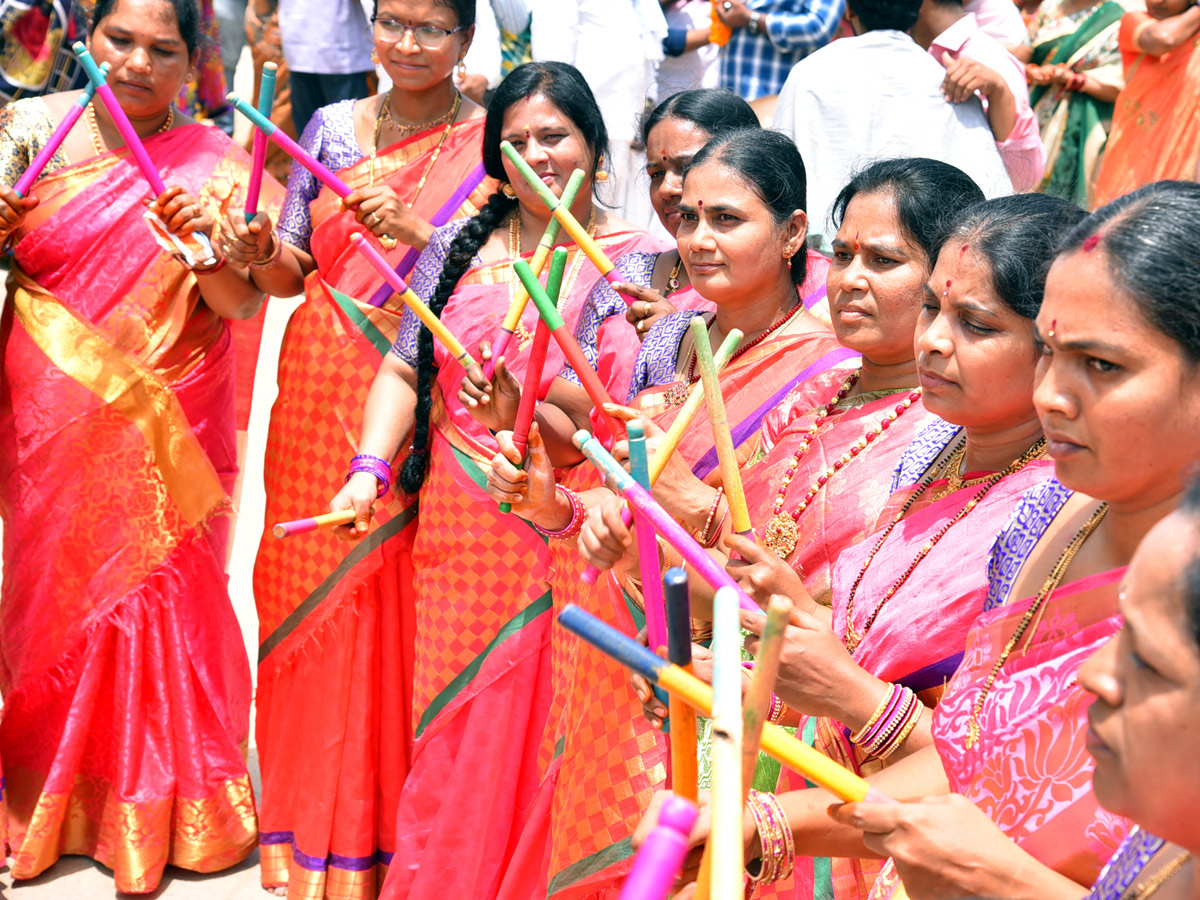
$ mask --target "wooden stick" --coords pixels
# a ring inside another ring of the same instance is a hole
[[[504,354],[510,341],[518,326],[529,299],[529,294],[522,283],[512,301],[499,331],[493,343],[491,358],[485,362],[483,373],[485,380],[489,381],[493,378],[495,360]],[[562,224],[553,217],[544,232],[530,263],[531,270],[539,277],[550,254]],[[585,176],[581,169],[575,169],[562,193],[562,201],[569,207],[573,203]]]
[[[679,795],[695,802],[698,798],[697,728],[695,712],[677,693],[669,693],[668,700],[670,735],[672,790]],[[663,583],[668,633],[668,660],[690,674],[692,670],[690,603],[686,570],[675,566],[666,572]]]
[[[704,389],[702,383],[696,383],[692,388],[685,402],[677,414],[650,461],[649,470],[651,485],[656,483],[698,412],[704,400]],[[743,336],[741,330],[733,329],[718,349],[714,358],[715,367],[719,373],[736,352]],[[595,567],[588,565],[581,575],[581,582],[594,585],[600,573]],[[622,519],[627,527],[633,522],[632,513],[627,507],[622,513]]]
[[[280,539],[299,534],[310,532],[321,528],[349,524],[355,521],[355,512],[352,508],[339,511],[316,515],[308,518],[276,523],[272,528],[273,537]]]
[[[247,222],[251,221],[257,213],[257,207],[260,194],[265,163],[266,150],[268,138],[260,129],[255,129],[252,146],[252,162],[245,206],[245,217]],[[264,62],[257,106],[259,113],[269,120],[273,109],[276,86],[277,71],[278,67],[275,62]]]
[[[76,101],[71,105],[63,119],[54,130],[46,143],[38,152],[24,172],[13,186],[14,191],[21,197],[26,196],[34,183],[57,152],[71,130],[92,100],[96,92],[96,85],[89,81]],[[102,79],[107,75],[110,66],[106,61],[99,69]]]
[[[752,528],[739,469],[737,457],[731,434],[717,371],[714,362],[705,318],[695,315],[689,324],[693,339],[697,364],[700,372],[724,489],[732,517],[733,530],[740,535],[752,536]]]

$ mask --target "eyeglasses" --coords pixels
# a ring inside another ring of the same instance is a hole
[[[442,46],[451,35],[464,29],[461,25],[452,29],[446,29],[436,26],[427,24],[411,26],[390,17],[375,17],[372,21],[375,26],[389,42],[400,43],[407,32],[411,32],[415,43],[423,49],[436,49]]]

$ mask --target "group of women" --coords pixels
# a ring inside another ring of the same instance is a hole
[[[707,417],[690,422],[653,491],[759,604],[778,593],[793,601],[772,717],[902,802],[839,807],[796,773],[760,766],[752,802],[785,815],[795,853],[755,895],[798,897],[937,896],[1122,896],[1145,866],[1153,888],[1182,897],[1191,880],[1188,766],[1196,740],[1188,723],[1200,704],[1200,490],[1184,494],[1200,433],[1199,187],[1171,181],[1145,186],[1091,214],[1040,193],[989,201],[962,171],[930,159],[881,160],[863,169],[837,195],[832,260],[808,250],[805,166],[790,140],[760,128],[749,106],[729,93],[695,90],[666,99],[643,123],[651,201],[675,246],[650,238],[595,201],[608,134],[589,87],[573,67],[548,62],[518,67],[484,110],[459,95],[451,79],[474,34],[470,0],[377,0],[375,48],[394,85],[386,94],[324,108],[300,142],[351,189],[344,198],[294,166],[286,197],[269,179],[255,215],[244,215],[249,157],[170,107],[198,57],[193,0],[99,1],[88,45],[169,188],[151,199],[106,106],[94,102],[26,196],[0,185],[0,236],[11,251],[12,285],[1,322],[0,491],[5,519],[4,588],[0,601],[0,802],[16,878],[35,877],[64,853],[86,853],[112,868],[120,891],[155,891],[166,863],[211,872],[260,849],[263,887],[290,897],[614,897],[667,786],[666,708],[644,683],[554,625],[555,610],[572,601],[631,635],[645,624],[634,528],[569,437],[587,427],[625,459],[624,422],[643,420],[653,447],[699,381],[695,340],[745,336],[719,375],[754,534],[736,535]],[[305,293],[284,337],[265,465],[269,522],[353,509],[352,524],[262,543],[253,574],[260,624],[256,734],[263,784],[256,806],[245,763],[251,682],[222,577],[235,456],[230,320],[255,314],[264,296]],[[558,309],[613,402],[597,409],[557,346],[550,346],[525,453],[512,434],[538,316],[531,305],[494,361],[491,344],[520,289],[511,264],[531,257],[552,216],[499,146],[505,140],[556,196],[584,172],[570,210],[621,272],[614,285],[569,238]],[[64,93],[0,109],[2,182],[14,184],[77,97]],[[351,246],[362,234],[493,375],[459,364]],[[215,259],[189,268],[136,220],[148,214],[176,234],[211,233]],[[712,589],[693,573],[690,586],[697,672],[707,673]],[[763,854],[753,809],[746,814],[747,859]],[[751,655],[764,619],[742,613]],[[681,559],[660,542],[663,567]]]

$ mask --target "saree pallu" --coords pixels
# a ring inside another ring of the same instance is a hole
[[[558,900],[616,897],[633,861],[630,838],[654,792],[667,784],[668,740],[645,721],[624,667],[568,635],[569,667],[554,673],[568,693],[558,743],[562,750],[548,785],[552,791],[543,881],[503,897],[550,896]],[[844,364],[853,354],[839,347],[829,331],[775,335],[728,364],[721,374],[722,390],[741,459],[749,457],[764,416],[772,407],[766,399],[785,393],[827,367]],[[565,587],[573,594],[568,598],[626,634],[634,635],[644,625],[641,596],[625,592],[610,572],[591,590],[577,581],[583,564],[574,552]],[[678,451],[700,477],[716,478],[716,459],[707,415],[700,415],[689,427]],[[681,381],[642,390],[629,404],[665,430],[680,408],[674,398]],[[657,333],[642,346],[643,353],[675,356],[692,314],[678,314],[656,325]]]
[[[953,526],[882,608],[854,654],[855,661],[867,671],[885,681],[903,684],[916,692],[926,706],[936,707],[945,685],[961,661],[967,631],[983,605],[988,586],[987,555],[1022,492],[1054,475],[1051,460],[1036,460],[998,482],[969,514]],[[868,567],[855,594],[854,622],[859,634],[889,588],[908,569],[926,541],[934,535],[981,490],[977,484],[936,500],[932,499],[946,482],[934,482],[893,531]],[[884,862],[880,860],[817,859],[794,875],[795,889],[789,894],[784,886],[777,895],[801,898],[866,898]],[[936,419],[916,436],[901,459],[892,494],[880,517],[880,524],[888,522],[910,498],[926,469],[961,432],[958,428]],[[841,723],[823,717],[803,720],[800,733],[815,735],[815,746],[837,762],[865,776],[880,770],[884,764],[850,744],[848,731]],[[841,553],[833,572],[833,628],[840,638],[845,636],[849,592],[883,529]],[[800,775],[784,770],[779,789],[798,790],[808,786]]]
[[[0,602],[0,746],[14,879],[34,878],[64,854],[85,854],[113,869],[117,890],[142,894],[156,889],[166,863],[206,873],[230,866],[252,852],[256,830],[254,800],[243,754],[248,740],[251,680],[224,575],[228,497],[236,472],[233,353],[228,326],[201,302],[196,277],[158,247],[142,219],[146,182],[125,154],[107,154],[44,176],[33,188],[41,204],[26,218],[13,256],[15,284],[0,326],[4,363],[0,402],[0,503],[4,516],[4,584]],[[148,138],[144,145],[168,184],[182,184],[215,219],[240,206],[249,159],[220,133],[196,124]]]
[[[414,743],[412,767],[402,794],[397,822],[397,852],[382,895],[387,898],[449,896],[488,898],[496,895],[541,781],[555,754],[551,640],[553,596],[550,555],[545,539],[520,517],[500,514],[482,487],[497,445],[456,398],[464,369],[435,343],[438,372],[434,403],[430,467],[420,494],[421,513],[413,551],[417,608],[413,709]],[[470,351],[495,336],[517,286],[510,261],[474,267],[463,276],[440,318]],[[591,291],[610,291],[595,267],[570,246],[560,312],[572,332]],[[609,258],[653,245],[643,233],[621,233],[596,239]],[[543,396],[565,360],[552,341],[539,386]],[[508,368],[522,381],[529,352],[518,344]],[[532,334],[537,314],[530,303],[522,322]]]
[[[259,838],[263,886],[287,885],[290,898],[375,898],[393,851],[396,805],[410,760],[413,617],[411,548],[417,500],[395,489],[376,504],[375,524],[367,538],[348,544],[324,529],[280,540],[271,537],[270,524],[320,513],[343,482],[348,459],[356,452],[366,397],[381,362],[396,335],[404,307],[348,239],[361,228],[328,188],[311,205],[315,225],[310,246],[318,268],[306,280],[305,299],[288,323],[280,353],[278,398],[272,409],[265,460],[266,526],[254,566],[254,589],[260,627],[257,735],[263,780]],[[454,127],[415,211],[435,221],[476,214],[491,187],[479,164],[480,119]],[[384,180],[406,200],[425,171],[441,130],[421,134],[338,174],[353,188]],[[384,255],[406,277],[417,254],[402,245]]]
[[[1144,12],[1128,12],[1122,19],[1119,30],[1119,45],[1123,55],[1125,86],[1117,98],[1105,152],[1094,192],[1094,207],[1098,208],[1144,184],[1166,179],[1191,180],[1200,151],[1200,53],[1196,52],[1200,38],[1194,37],[1162,57],[1138,52],[1133,43],[1135,32],[1150,17]]]
[[[1114,104],[1097,101],[1081,91],[1070,91],[1060,85],[1040,85],[1031,88],[1030,101],[1039,120],[1047,156],[1046,168],[1037,190],[1068,200],[1083,208],[1089,208],[1089,190],[1093,187],[1101,154],[1104,149]],[[1033,62],[1042,65],[1063,64],[1100,82],[1121,87],[1123,83],[1116,43],[1118,27],[1125,10],[1116,0],[1105,0],[1073,31],[1036,44],[1033,49]]]

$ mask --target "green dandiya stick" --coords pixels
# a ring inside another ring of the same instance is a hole
[[[622,280],[621,274],[596,242],[572,214],[568,205],[554,195],[550,189],[537,175],[508,141],[502,141],[501,150],[517,169],[546,205],[554,216],[602,275],[610,284]],[[627,304],[632,302],[631,298],[623,297]]]
[[[708,333],[707,321],[702,316],[694,316],[689,324],[693,339],[696,362],[700,372],[724,489],[729,504],[734,532],[750,536],[752,529],[738,464]]]

